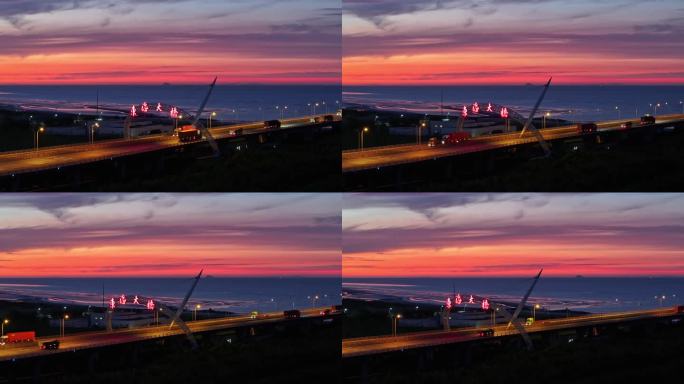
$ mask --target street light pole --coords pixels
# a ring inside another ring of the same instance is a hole
[[[65,314],[61,320],[61,337],[64,337],[65,335],[65,320],[69,319],[69,315],[67,313],[66,316]]]
[[[392,336],[396,337],[397,335],[397,325],[398,319],[402,318],[401,317],[401,314],[396,314],[392,319]]]
[[[418,136],[417,141],[418,145],[421,145],[422,141],[422,128],[424,128],[426,124],[423,122],[421,122],[418,127]]]
[[[39,148],[39,134],[44,132],[45,129],[42,125],[40,128],[34,131],[35,136],[34,138],[35,150],[38,150]]]
[[[550,116],[550,112],[546,112],[543,117],[543,129],[547,128],[546,127],[546,118]]]
[[[4,336],[4,326],[7,324],[9,324],[9,320],[8,319],[4,319],[2,323],[2,331],[1,336]]]
[[[536,309],[539,309],[540,307],[540,305],[539,304],[535,304],[533,307],[533,321],[536,321]]]
[[[197,310],[202,307],[201,306],[200,304],[196,304],[195,308],[194,309],[194,315],[193,320],[197,320]]]
[[[619,120],[621,116],[620,114],[620,110],[618,106],[615,106],[615,110],[617,111],[617,116],[618,120]]]
[[[360,139],[360,150],[363,151],[364,145],[364,133],[368,132],[368,127],[363,127],[362,130],[359,131]]]
[[[216,112],[211,112],[209,116],[209,129],[211,129],[212,125],[212,117],[215,117],[216,116]]]

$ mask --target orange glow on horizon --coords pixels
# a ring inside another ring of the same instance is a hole
[[[473,50],[455,53],[410,55],[404,56],[400,55],[387,57],[373,56],[343,57],[343,85],[518,85],[553,76],[555,84],[571,85],[586,84],[663,85],[684,84],[684,79],[671,73],[673,66],[679,65],[679,60],[653,60],[646,58],[635,58],[627,61],[622,58],[581,55],[566,56],[560,53],[518,54],[511,52]]]
[[[143,52],[126,52],[113,51],[96,53],[74,52],[66,54],[34,55],[18,58],[14,56],[0,56],[0,84],[15,85],[58,85],[73,84],[77,85],[98,84],[159,84],[167,82],[175,84],[202,84],[207,82],[207,78],[218,75],[219,79],[218,83],[229,84],[241,83],[272,84],[340,84],[340,78],[331,73],[314,71],[304,74],[300,74],[305,61],[310,65],[312,60],[296,59],[248,59],[237,57],[228,58],[220,56],[195,58],[190,62],[170,66],[162,64],[166,62],[175,63],[179,60],[174,53],[150,54]],[[319,67],[329,66],[326,60],[314,60]],[[277,71],[273,70],[277,63]]]

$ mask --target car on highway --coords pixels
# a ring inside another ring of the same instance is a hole
[[[243,134],[243,128],[239,128],[234,130],[229,131],[229,135],[232,136],[239,136]]]
[[[266,120],[268,121],[264,121],[263,127],[265,128],[263,129],[277,129],[281,128],[281,122],[278,120]]]
[[[60,343],[60,341],[58,340],[52,340],[54,341],[43,342],[41,346],[41,349],[46,350],[55,350],[59,349]]]
[[[332,122],[334,121],[334,116],[332,115],[325,115],[323,116],[319,116],[315,117],[313,122],[317,123]]]
[[[479,332],[479,336],[482,337],[493,337],[494,335],[494,330],[492,329],[487,329]]]
[[[326,308],[328,309],[321,310],[319,314],[322,315],[327,316],[331,315],[332,310],[330,308]]]
[[[645,116],[641,116],[640,121],[641,125],[651,124],[655,124],[655,117],[650,115],[643,115]]]
[[[286,310],[283,312],[283,316],[287,319],[292,319],[299,318],[301,317],[301,313],[299,310],[293,309],[295,310]]]
[[[631,121],[627,121],[620,124],[620,128],[626,129],[631,128],[632,128],[632,123]]]
[[[598,128],[596,124],[594,123],[581,123],[577,125],[577,129],[578,133],[583,134],[587,134],[596,133]]]
[[[257,319],[259,315],[259,312],[257,311],[252,311],[250,314],[250,318],[253,319]]]

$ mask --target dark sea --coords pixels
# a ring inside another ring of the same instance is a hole
[[[133,104],[139,105],[144,102],[155,106],[158,101],[164,104],[177,106],[193,113],[197,110],[209,88],[208,85],[116,85],[94,86],[18,86],[0,85],[0,104],[40,107],[61,111],[94,112],[82,107],[86,105],[97,105],[98,92],[100,106],[129,110]],[[341,102],[341,87],[334,85],[216,85],[204,111],[217,111],[216,119],[226,121],[254,121],[280,118],[282,113],[282,118],[307,115],[313,113],[315,104],[320,104],[316,108],[315,113],[335,112]]]
[[[437,114],[440,110],[440,100],[443,96],[444,112],[455,116],[464,105],[469,105],[476,101],[481,105],[486,106],[488,102],[505,106],[527,116],[544,88],[540,85],[529,86],[347,86],[343,86],[343,102],[344,106],[361,105],[369,106],[377,109]],[[619,118],[631,118],[645,114],[665,114],[684,113],[684,86],[556,86],[552,83],[539,109],[538,114],[549,112],[553,118],[583,121],[611,120]],[[655,107],[659,102],[661,107]]]
[[[318,306],[339,304],[341,279],[337,278],[239,278],[205,277],[200,280],[189,301],[190,305],[201,304],[203,309],[226,310],[239,313],[245,313],[253,310],[264,311],[277,311],[286,309],[311,307],[314,302]],[[47,301],[58,303],[102,306],[102,290],[104,284],[105,300],[125,294],[130,301],[135,295],[152,298],[165,304],[178,305],[194,281],[190,278],[0,278],[0,300]],[[319,300],[313,299],[318,294]]]
[[[542,276],[535,287],[527,304],[539,304],[549,309],[563,309],[567,308],[598,313],[655,308],[680,304],[684,304],[684,278],[598,278],[588,277],[566,278],[546,278]],[[443,303],[447,297],[455,292],[467,297],[471,294],[478,298],[486,297],[493,301],[512,302],[519,302],[532,282],[531,278],[377,278],[359,279],[345,278],[343,282],[343,298],[353,298],[369,300],[402,300],[420,303]]]

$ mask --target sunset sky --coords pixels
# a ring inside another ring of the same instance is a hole
[[[87,276],[192,276],[204,267],[205,274],[217,276],[339,276],[341,267],[340,252],[340,195],[328,194],[252,194],[6,194],[0,196],[0,275],[7,277],[36,276],[82,277]]]
[[[346,0],[343,7],[343,85],[388,84],[510,84],[541,83],[553,74],[555,84],[684,84],[684,4],[679,0],[448,0],[441,1],[412,0]]]
[[[684,276],[684,194],[421,194],[345,194],[343,201],[343,277],[419,277],[430,276],[469,277],[492,276],[531,276],[543,266],[545,276]]]
[[[7,0],[0,3],[0,84],[116,84],[207,83],[217,74],[220,83],[296,83],[331,84],[340,82],[341,28],[340,0],[264,0],[236,1],[214,0],[40,0]]]

